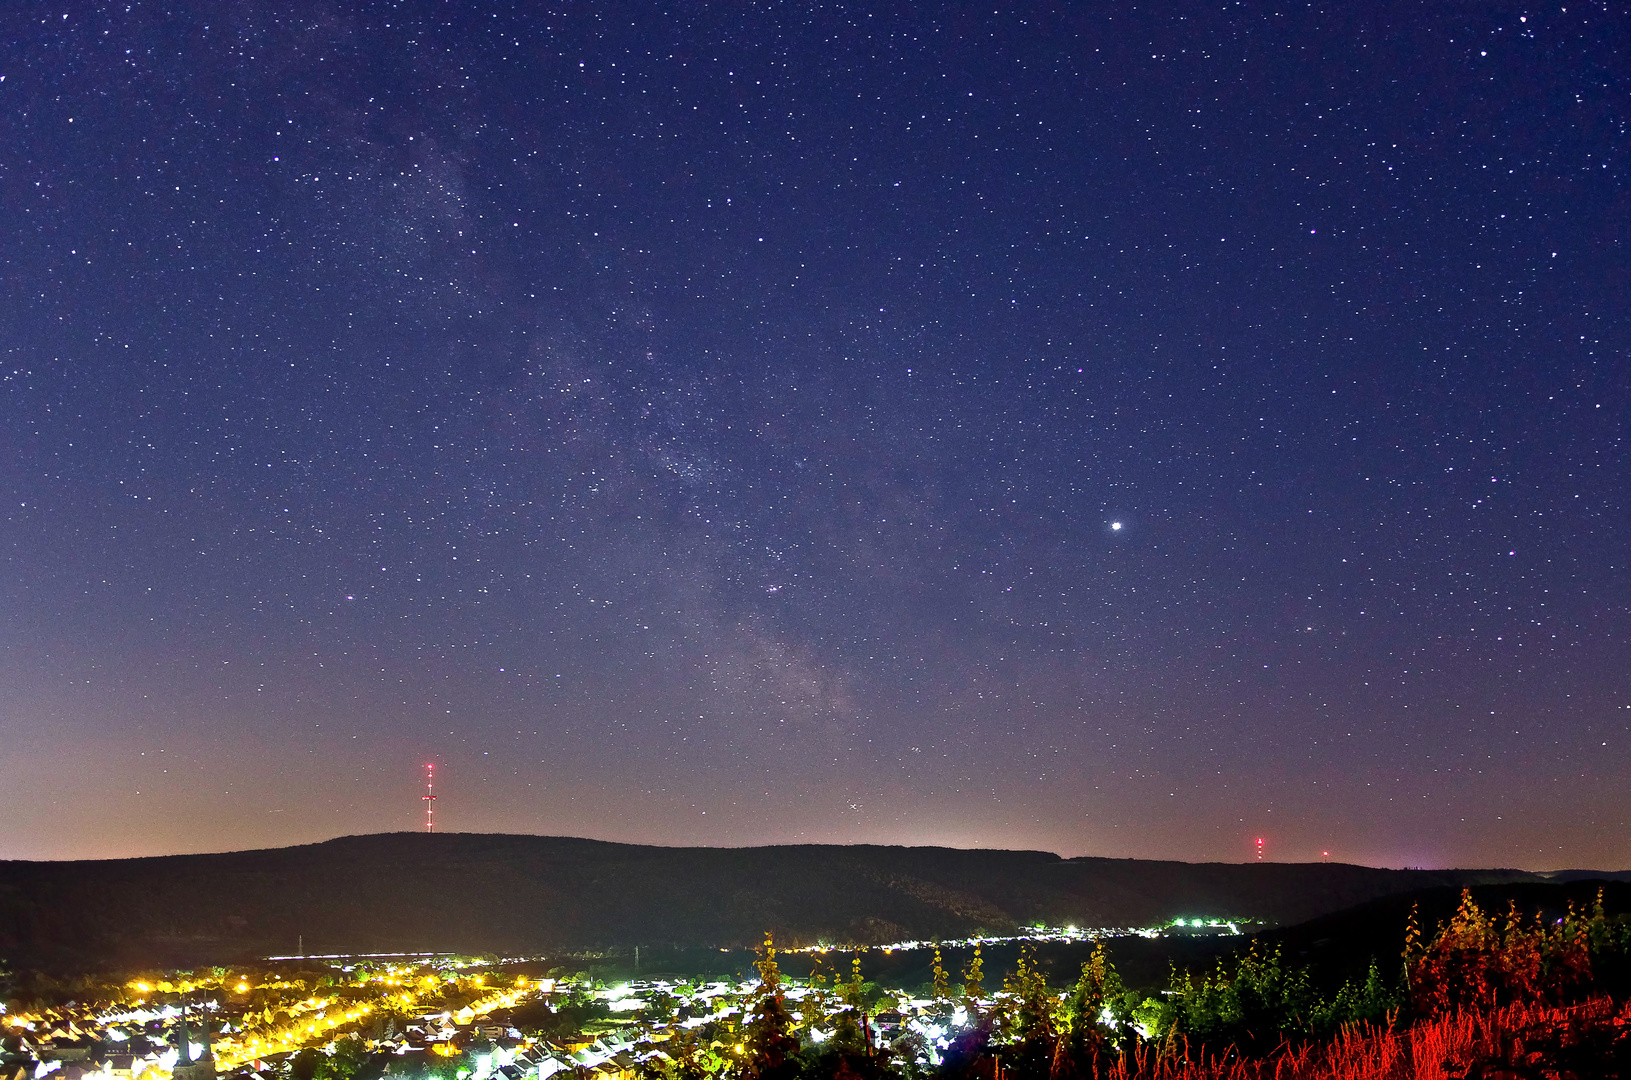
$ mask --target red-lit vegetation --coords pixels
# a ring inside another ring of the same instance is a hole
[[[1453,1080],[1516,1080],[1520,1078],[1589,1078],[1631,1076],[1631,1008],[1602,997],[1568,1007],[1524,1002],[1486,1010],[1462,1009],[1400,1025],[1351,1024],[1327,1040],[1285,1044],[1264,1057],[1245,1057],[1231,1050],[1191,1054],[1183,1038],[1137,1048],[1110,1061],[1097,1074],[1107,1080]]]
[[[735,1062],[727,1052],[712,1069],[691,1055],[653,1073],[665,1080],[737,1075],[759,1080],[887,1080],[1263,1080],[1581,1080],[1631,1075],[1631,921],[1606,917],[1600,900],[1584,912],[1571,906],[1559,918],[1523,917],[1514,906],[1499,918],[1486,915],[1466,892],[1456,913],[1425,940],[1411,914],[1402,963],[1390,979],[1373,962],[1366,976],[1325,997],[1315,990],[1315,972],[1286,964],[1279,950],[1255,947],[1203,978],[1176,971],[1166,992],[1147,996],[1124,988],[1101,945],[1063,998],[1052,990],[1026,954],[995,996],[981,995],[978,957],[964,974],[963,994],[955,996],[936,955],[932,996],[967,1021],[938,1055],[928,1055],[921,1036],[875,1041],[868,1026],[858,968],[839,1002],[807,998],[803,1008],[822,1023],[831,1023],[831,1007],[848,1008],[830,1039],[818,1045],[793,1038],[800,1025],[784,1004],[769,942],[760,963],[761,990],[747,1018]]]
[[[1626,1001],[1631,972],[1631,923],[1606,917],[1600,900],[1584,913],[1571,906],[1559,919],[1525,918],[1513,906],[1501,918],[1487,916],[1466,892],[1455,915],[1424,942],[1413,914],[1407,930],[1401,984],[1390,988],[1374,965],[1362,984],[1345,986],[1331,1001],[1322,1000],[1309,989],[1309,971],[1286,968],[1277,953],[1250,952],[1236,964],[1200,981],[1177,974],[1172,990],[1131,1010],[1152,1038],[1116,1042],[1102,1022],[1070,1046],[1061,1038],[1048,1071],[1049,1080],[1100,1077],[1110,1080],[1299,1080],[1318,1077],[1347,1080],[1574,1078],[1631,1076],[1631,1004]],[[1089,963],[1081,987],[1105,986],[1107,974]]]

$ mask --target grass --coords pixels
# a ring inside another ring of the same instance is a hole
[[[1403,1029],[1364,1024],[1347,1027],[1331,1040],[1283,1046],[1263,1059],[1246,1059],[1228,1051],[1214,1058],[1190,1055],[1181,1037],[1163,1046],[1142,1047],[1111,1062],[1104,1073],[1108,1080],[1438,1080],[1475,1080],[1631,1076],[1631,1004],[1621,1007],[1606,997],[1570,1006],[1515,1004],[1489,1011],[1462,1010],[1423,1020]]]

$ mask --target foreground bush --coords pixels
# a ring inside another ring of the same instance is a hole
[[[1602,998],[1571,1006],[1518,1003],[1488,1011],[1461,1010],[1422,1020],[1404,1029],[1365,1024],[1346,1027],[1330,1040],[1283,1046],[1261,1058],[1244,1057],[1232,1050],[1193,1054],[1182,1038],[1140,1047],[1106,1064],[1100,1075],[1106,1080],[1499,1080],[1602,1080],[1631,1076],[1631,1008]]]
[[[886,1042],[875,1034],[880,1002],[865,992],[858,956],[847,985],[814,977],[795,1017],[787,1006],[771,940],[760,951],[758,987],[741,1020],[691,1032],[668,1043],[659,1063],[645,1066],[645,1080],[1297,1080],[1631,1080],[1631,921],[1606,917],[1601,897],[1586,909],[1524,919],[1514,907],[1502,918],[1489,917],[1465,891],[1456,913],[1425,940],[1411,915],[1401,965],[1372,963],[1365,977],[1324,998],[1307,966],[1288,965],[1280,950],[1256,945],[1202,977],[1175,970],[1168,990],[1149,996],[1124,987],[1100,942],[1071,991],[1057,994],[1026,949],[998,992],[985,994],[978,948],[956,997],[935,953],[932,1025],[903,1033]]]

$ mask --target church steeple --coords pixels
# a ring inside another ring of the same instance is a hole
[[[215,1080],[216,1070],[210,1040],[210,1024],[207,1016],[200,1016],[200,1051],[197,1057],[193,1057],[185,1003],[177,1030],[177,1058],[172,1070],[172,1080]]]
[[[178,1027],[176,1048],[178,1055],[176,1063],[177,1067],[185,1067],[190,1065],[192,1061],[189,1034],[185,1007],[184,1005]]]
[[[207,1073],[195,1073],[195,1076],[206,1076],[212,1079],[215,1075],[215,1065],[213,1057],[211,1039],[211,1026],[210,1019],[204,1015],[200,1020],[200,1038],[201,1050],[194,1062],[195,1069],[207,1069]]]

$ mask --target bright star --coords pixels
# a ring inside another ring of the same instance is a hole
[[[1118,531],[1122,529],[1122,522],[1116,521],[1111,523],[1111,527],[1113,531]]]

